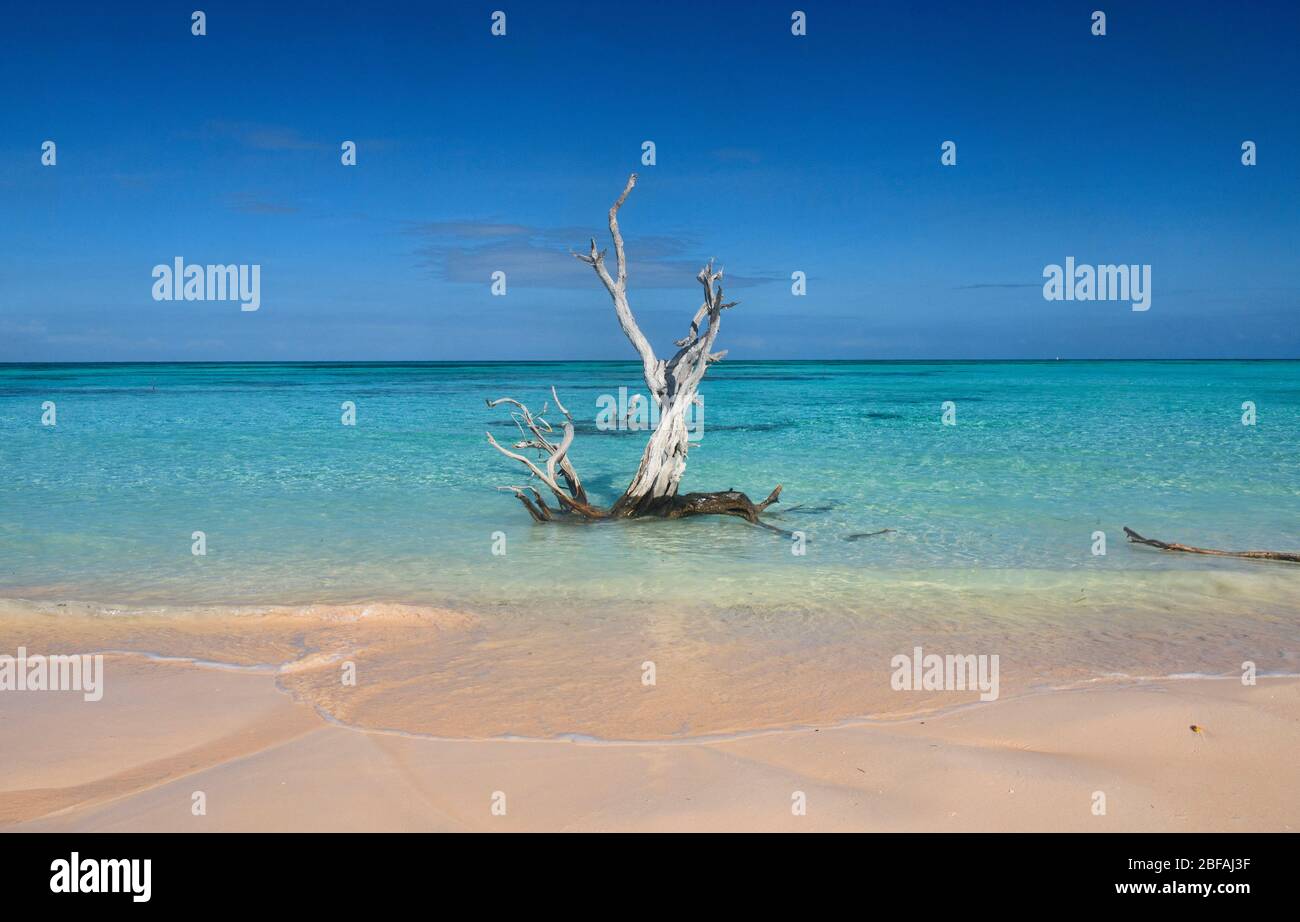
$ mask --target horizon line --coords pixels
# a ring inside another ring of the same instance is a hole
[[[0,368],[30,366],[230,365],[507,365],[614,364],[640,365],[639,359],[574,359],[285,359],[136,360],[60,361],[0,361]],[[727,361],[724,365],[803,363],[836,364],[934,364],[953,363],[968,364],[997,363],[1006,364],[1138,362],[1149,363],[1210,362],[1300,362],[1299,357],[1205,357],[1069,358],[923,358],[919,359],[825,358],[736,359]]]

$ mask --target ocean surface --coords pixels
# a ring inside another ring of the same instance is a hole
[[[486,444],[518,436],[506,407],[488,409],[485,400],[510,395],[539,411],[553,385],[578,422],[571,458],[596,502],[616,499],[636,468],[647,432],[599,428],[601,401],[644,390],[635,363],[219,364],[6,365],[0,373],[0,598],[94,603],[108,610],[397,601],[535,621],[579,618],[589,625],[656,616],[712,632],[729,623],[780,650],[863,642],[865,638],[1006,648],[1061,665],[1070,676],[1192,672],[1230,674],[1244,657],[1274,671],[1296,671],[1300,658],[1300,566],[1165,553],[1125,543],[1122,526],[1162,540],[1226,549],[1300,549],[1300,362],[757,362],[723,361],[707,374],[703,421],[683,490],[741,489],[757,500],[782,483],[770,522],[806,536],[805,554],[795,554],[793,540],[730,518],[537,525],[502,485],[526,483],[523,469]],[[206,556],[190,552],[195,531],[206,534]],[[56,406],[57,425],[41,425],[46,401]],[[357,407],[354,427],[340,422],[348,400]],[[1094,555],[1094,532],[1105,532],[1106,554]],[[941,422],[947,400],[955,406],[955,426]],[[1242,425],[1247,401],[1255,404],[1256,424]]]

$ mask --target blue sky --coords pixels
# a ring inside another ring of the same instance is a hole
[[[196,1],[190,4],[10,4],[0,35],[0,361],[507,359],[632,358],[602,287],[567,251],[604,232],[604,214],[631,170],[642,177],[622,215],[630,258],[630,300],[652,342],[666,352],[699,306],[694,272],[710,256],[724,264],[740,305],[725,316],[719,344],[734,358],[1300,357],[1298,5],[1287,3],[594,3],[322,3],[297,6]],[[179,255],[189,262],[261,264],[261,310],[245,313],[229,302],[153,301],[151,268]],[[1072,255],[1081,263],[1151,263],[1153,299],[1146,313],[1117,302],[1048,302],[1042,296],[1042,268]],[[791,36],[790,12],[807,11],[808,36]],[[189,34],[194,6],[207,12],[207,36]],[[341,141],[358,142],[358,165],[340,165]],[[1091,10],[1107,12],[1107,36],[1090,35]],[[1240,144],[1258,143],[1258,166],[1241,166]],[[790,272],[807,272],[808,295],[791,295]],[[942,141],[957,142],[957,166],[939,164]],[[40,165],[42,141],[57,142],[57,166]],[[507,296],[489,293],[493,270],[507,272]],[[507,12],[507,35],[489,34],[494,9]],[[640,165],[642,141],[656,142],[657,165]]]

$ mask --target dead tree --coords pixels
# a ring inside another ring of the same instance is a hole
[[[599,250],[593,237],[588,254],[573,253],[576,258],[591,266],[612,299],[618,323],[639,356],[645,383],[660,416],[643,452],[640,464],[628,487],[608,510],[591,504],[569,457],[574,435],[573,419],[552,388],[556,409],[564,418],[557,441],[555,429],[546,419],[546,407],[535,416],[520,401],[507,397],[487,402],[490,408],[503,404],[513,406],[512,416],[523,437],[509,450],[487,433],[488,442],[503,454],[521,463],[554,497],[559,507],[552,509],[534,484],[501,487],[513,493],[536,521],[551,521],[557,513],[589,520],[651,516],[675,518],[697,515],[735,515],[760,526],[759,514],[779,499],[780,484],[761,502],[755,503],[740,491],[678,494],[689,447],[687,415],[692,405],[703,403],[697,391],[709,365],[723,359],[725,351],[713,352],[722,312],[738,303],[723,301],[722,269],[714,269],[712,259],[697,275],[705,297],[671,359],[660,359],[638,325],[627,299],[627,270],[624,243],[618,224],[618,213],[637,181],[633,173],[607,215],[616,258],[615,275],[605,265],[606,250]],[[535,451],[536,460],[520,452]]]
[[[1130,542],[1158,548],[1162,550],[1214,556],[1253,559],[1274,560],[1300,563],[1300,553],[1260,550],[1238,551],[1228,551],[1203,548],[1145,538],[1131,529],[1124,527],[1124,531]]]

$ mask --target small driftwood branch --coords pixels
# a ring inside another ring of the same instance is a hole
[[[1300,563],[1300,553],[1284,552],[1263,550],[1231,551],[1203,548],[1145,538],[1128,527],[1124,527],[1124,531],[1129,541],[1157,548],[1162,550],[1223,557],[1284,561]]]
[[[880,530],[868,533],[854,533],[846,536],[844,540],[851,541],[855,541],[864,538],[868,538],[895,532],[894,529],[886,528]]]
[[[551,521],[552,517],[551,512],[544,502],[540,494],[534,487],[502,486],[497,489],[511,492],[520,500],[535,521],[542,522]],[[528,492],[533,493],[533,498],[528,497]]]

